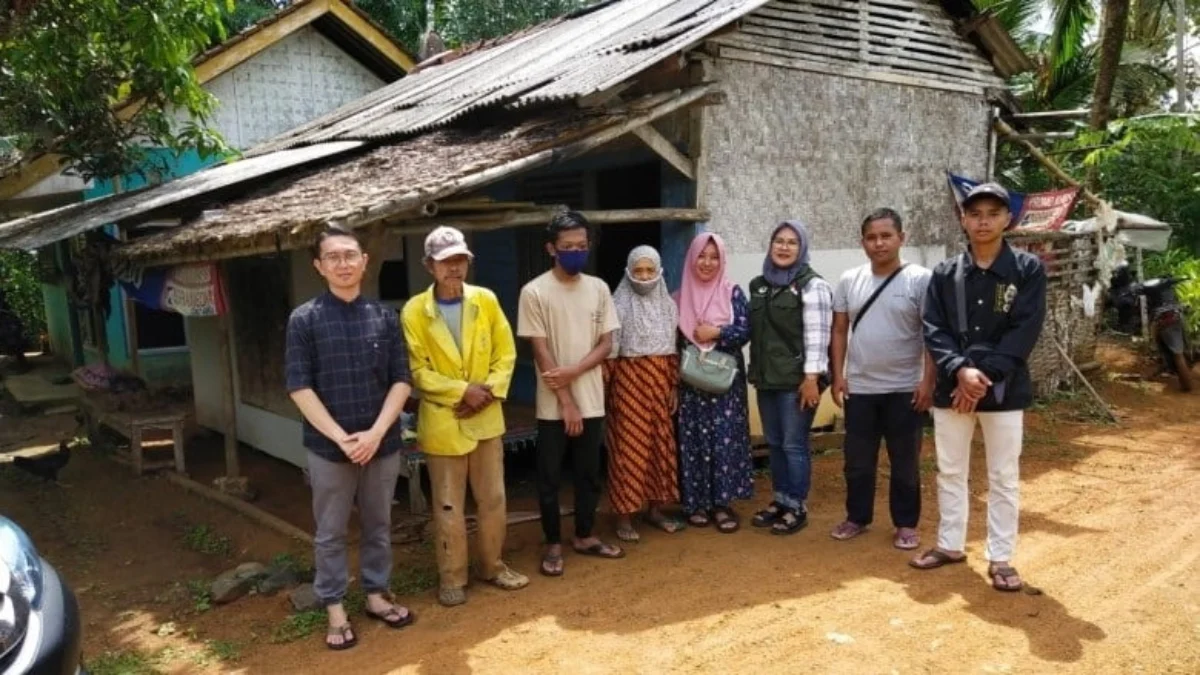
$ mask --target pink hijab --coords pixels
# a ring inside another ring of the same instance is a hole
[[[679,310],[679,327],[686,338],[702,349],[712,349],[716,342],[700,343],[694,340],[694,330],[699,325],[725,326],[731,323],[733,318],[732,295],[734,285],[726,276],[726,247],[720,236],[706,231],[695,237],[689,247],[685,261],[685,267],[681,287],[677,295]],[[696,260],[710,241],[716,246],[719,257],[719,268],[716,276],[708,282],[701,281],[696,268]]]

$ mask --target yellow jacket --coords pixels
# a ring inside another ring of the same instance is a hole
[[[496,297],[489,289],[464,284],[462,315],[462,338],[465,354],[461,354],[450,330],[438,312],[433,287],[409,300],[402,311],[401,322],[406,340],[413,382],[420,395],[417,431],[419,445],[425,453],[437,455],[463,455],[473,450],[479,441],[503,435],[505,426],[501,403],[507,396],[516,361],[516,349],[512,331]],[[457,419],[453,411],[470,383],[489,384],[497,400],[470,418]]]

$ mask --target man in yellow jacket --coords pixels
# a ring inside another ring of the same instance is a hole
[[[464,283],[473,257],[460,230],[439,226],[425,240],[425,264],[435,281],[427,291],[411,298],[404,307],[401,320],[407,343],[413,382],[420,395],[417,429],[418,443],[425,454],[432,487],[433,513],[440,582],[438,601],[447,606],[465,604],[469,562],[464,505],[468,482],[478,509],[479,577],[507,591],[526,587],[529,578],[510,569],[501,559],[507,524],[502,441],[505,425],[501,403],[507,395],[517,357],[512,331],[495,295],[489,290]]]

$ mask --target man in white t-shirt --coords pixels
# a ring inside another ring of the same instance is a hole
[[[889,504],[895,532],[893,546],[906,550],[916,549],[920,544],[916,528],[921,510],[919,464],[924,412],[931,406],[936,374],[933,362],[926,355],[923,336],[922,306],[932,272],[920,266],[902,263],[899,252],[905,241],[901,216],[892,209],[881,208],[866,217],[861,226],[861,244],[871,262],[843,274],[835,290],[832,359],[834,402],[845,409],[844,473],[847,485],[847,518],[832,531],[831,537],[843,541],[863,533],[873,520],[876,475],[880,441],[885,440],[891,467]]]
[[[601,492],[601,448],[604,432],[604,385],[600,366],[611,351],[613,335],[619,324],[609,289],[604,280],[582,273],[586,265],[590,246],[590,226],[579,212],[556,213],[547,228],[546,251],[555,259],[554,267],[525,285],[520,294],[517,334],[531,342],[538,372],[536,406],[538,424],[537,451],[537,482],[542,525],[547,545],[540,571],[546,576],[560,576],[563,572],[559,503],[562,464],[566,453],[571,453],[575,495],[575,534],[572,544],[577,553],[605,558],[623,558],[623,549],[601,541],[591,533]]]

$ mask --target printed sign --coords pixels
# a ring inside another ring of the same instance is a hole
[[[1010,210],[1013,214],[1012,225],[1023,228],[1056,230],[1060,229],[1069,216],[1079,193],[1079,187],[1059,190],[1026,194],[1010,190]],[[959,211],[966,194],[981,182],[947,172],[948,182]]]
[[[136,301],[154,309],[174,312],[187,316],[215,316],[224,314],[226,310],[217,265],[209,263],[141,270],[136,279],[122,281],[122,285],[129,296]]]

